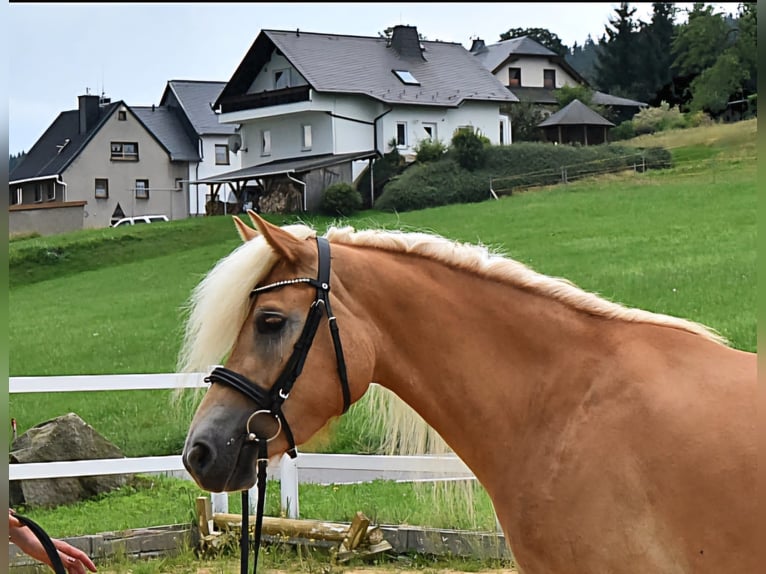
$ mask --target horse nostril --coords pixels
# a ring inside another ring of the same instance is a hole
[[[193,471],[197,473],[204,472],[205,468],[211,463],[213,458],[211,448],[203,442],[195,442],[184,457],[185,464],[188,470]]]

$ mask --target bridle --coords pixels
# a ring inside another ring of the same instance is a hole
[[[316,296],[310,308],[302,331],[282,372],[269,390],[264,390],[244,376],[224,367],[216,367],[204,381],[227,385],[242,393],[256,404],[257,408],[246,421],[244,448],[251,445],[257,445],[257,478],[258,496],[256,514],[253,574],[256,572],[260,543],[265,496],[268,459],[268,444],[283,431],[289,446],[287,453],[292,459],[297,456],[293,434],[282,412],[282,406],[301,372],[324,311],[326,311],[336,357],[336,361],[343,399],[343,414],[347,411],[351,402],[345,362],[338,327],[329,302],[330,248],[328,239],[317,236],[318,264],[318,274],[316,279],[304,277],[279,281],[252,289],[250,296],[291,285],[307,284],[316,288]],[[248,490],[242,490],[242,528],[240,541],[241,555],[241,574],[247,574],[249,549],[249,509]],[[251,422],[259,416],[272,416],[279,426],[273,436],[260,436],[250,429]]]

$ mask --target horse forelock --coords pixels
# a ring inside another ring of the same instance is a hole
[[[204,372],[220,362],[231,350],[248,311],[251,291],[269,272],[278,260],[278,256],[267,243],[263,236],[259,236],[240,245],[226,257],[222,258],[194,289],[185,307],[187,315],[183,342],[179,356],[179,372]],[[299,238],[304,239],[316,235],[315,231],[304,225],[289,225],[282,228]]]

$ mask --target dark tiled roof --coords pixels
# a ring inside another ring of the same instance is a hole
[[[611,95],[606,93],[595,91],[592,98],[592,103],[597,105],[620,106],[627,106],[644,107],[648,106],[648,103]]]
[[[344,154],[328,154],[274,161],[229,172],[216,175],[190,183],[214,183],[286,173],[300,173],[349,161],[367,159],[378,155],[374,150],[364,152],[355,152]]]
[[[9,182],[39,177],[52,176],[62,173],[75,158],[113,112],[122,102],[116,102],[100,107],[98,119],[90,129],[84,134],[79,134],[79,110],[71,110],[62,112],[35,143],[24,158],[9,175]]]
[[[130,108],[144,125],[158,140],[168,152],[172,161],[201,161],[195,143],[191,140],[182,127],[179,117],[173,109],[162,106],[155,107],[134,107]]]
[[[200,135],[209,134],[234,134],[237,125],[219,123],[218,117],[213,111],[211,106],[217,99],[227,82],[209,81],[179,80],[170,80],[160,103],[163,105],[167,103],[167,89],[172,90],[195,131]]]
[[[462,45],[455,43],[421,41],[424,48],[423,57],[401,57],[384,38],[273,30],[262,30],[224,90],[219,100],[224,101],[229,97],[243,95],[276,46],[315,91],[322,92],[363,94],[390,104],[436,105],[454,107],[467,100],[517,101],[500,82],[479,65]],[[392,70],[408,70],[420,85],[408,85],[399,80]]]
[[[510,56],[514,55],[518,56],[527,55],[551,57],[556,57],[555,53],[536,41],[526,36],[522,36],[486,46],[481,50],[475,53],[474,57],[488,70],[493,71]]]
[[[589,125],[612,126],[616,125],[607,120],[578,100],[576,98],[566,106],[540,123],[539,122],[538,127],[545,127],[561,125]]]

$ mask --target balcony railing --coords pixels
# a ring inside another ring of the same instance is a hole
[[[254,94],[248,94],[230,97],[221,102],[222,113],[232,112],[278,105],[307,101],[310,99],[310,86],[300,86],[287,88]]]

